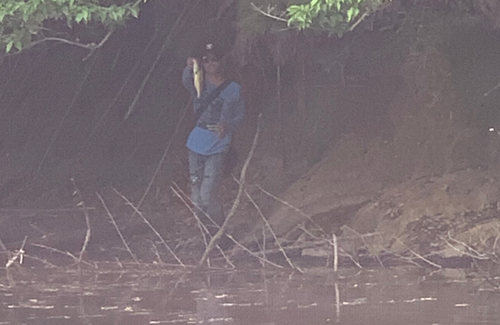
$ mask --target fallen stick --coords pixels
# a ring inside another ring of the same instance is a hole
[[[78,261],[78,257],[77,257],[73,254],[67,251],[63,251],[55,248],[40,244],[31,244],[31,246],[33,246],[49,250],[71,258],[76,262]]]
[[[98,197],[102,204],[107,214],[116,230],[120,237],[124,245],[136,264],[140,264],[137,258],[133,252],[131,250],[120,230],[114,219],[113,215],[112,215],[100,194],[96,192],[97,197]]]
[[[469,256],[477,259],[481,259],[486,260],[490,258],[485,254],[482,254],[478,252],[478,251],[474,249],[469,245],[461,241],[459,241],[451,237],[449,230],[448,232],[448,238],[452,241],[458,244],[462,245],[468,250],[474,253],[476,255],[474,255],[470,253],[464,252],[463,253]],[[454,247],[451,245],[450,245],[450,246]]]
[[[0,247],[2,250],[3,251],[8,251],[2,240],[0,238]]]
[[[208,244],[207,235],[210,236],[209,231],[199,218],[196,213],[186,201],[184,197],[188,197],[180,188],[174,181],[173,183],[177,188],[177,190],[172,187],[171,188],[174,193],[185,205],[190,211],[193,215],[196,220],[204,241],[205,246],[205,250]],[[218,244],[216,247],[231,267],[235,268],[234,264],[230,260]],[[206,217],[218,228],[220,229],[219,225],[213,221],[207,213],[203,212]],[[210,268],[210,263],[207,258],[207,262]],[[195,204],[192,201],[190,202]]]
[[[5,267],[8,268],[18,259],[19,259],[19,263],[22,264],[23,262],[23,257],[25,253],[24,248],[27,240],[27,236],[26,235],[19,250],[17,250],[15,254],[8,260]]]
[[[263,262],[282,269],[284,268],[283,266],[279,265],[268,260],[263,258],[250,250],[243,245],[236,241],[231,235],[227,234],[225,235],[232,240],[235,244],[251,255],[257,258],[261,261]]]
[[[334,272],[337,272],[338,270],[338,251],[337,238],[335,234],[332,234],[333,239],[333,243],[334,255],[333,253],[334,259]]]
[[[285,201],[272,194],[261,187],[261,186],[257,184],[256,187],[264,193],[272,198],[288,207],[293,210],[297,212],[311,222],[311,223],[317,227],[326,235],[327,233],[323,228],[312,219],[312,217],[305,213],[300,209]]]
[[[290,259],[281,245],[275,233],[267,220],[263,214],[260,208],[250,195],[247,190],[244,190],[245,194],[253,205],[263,220],[274,239],[276,244],[278,245],[279,249],[285,258],[287,262],[291,268],[303,273],[298,267],[294,266]],[[240,187],[242,185],[236,180],[236,183],[237,181]]]
[[[75,263],[79,263],[78,257],[71,253],[72,252],[64,251],[60,250],[55,248],[40,244],[31,244],[29,245],[33,246],[49,250],[66,256],[74,260]],[[94,267],[96,266],[86,261],[82,261],[83,264],[87,264],[89,266]]]
[[[399,238],[395,238],[400,244],[413,254],[422,260],[430,265],[441,269],[443,267],[427,259],[421,255],[411,249],[404,244]]]
[[[80,265],[81,261],[82,263],[83,255],[87,247],[90,240],[91,233],[91,229],[90,220],[88,212],[83,196],[77,187],[75,181],[74,177],[70,178],[72,184],[74,188],[73,196],[77,196],[80,201],[81,202],[77,203],[76,207],[81,207],[83,210],[85,218],[87,229],[82,248],[79,254],[78,261],[77,261]]]
[[[370,244],[369,246],[364,237],[366,237],[350,227],[346,225],[342,226],[342,227],[347,229],[352,232],[363,241],[363,244],[367,247],[371,247],[371,246]],[[382,267],[385,267],[382,261],[378,255],[379,254],[373,254],[374,256]],[[371,235],[370,233],[369,235]]]
[[[26,258],[35,260],[47,265],[48,266],[55,268],[60,268],[60,267],[43,259],[39,258],[38,257],[26,254],[23,255],[26,257]]]
[[[340,255],[348,257],[357,267],[361,269],[362,267],[360,263],[350,254],[349,254],[341,247],[334,241],[331,241],[325,238],[315,236],[315,235],[308,231],[305,227],[301,226],[298,228],[300,229],[310,236],[333,247],[338,246],[337,250],[340,249],[343,253],[344,254],[339,254],[340,257]],[[350,237],[345,237],[343,236],[339,238],[336,235],[336,239],[343,239],[348,238]],[[318,245],[314,246],[312,247],[318,247]],[[312,248],[310,247],[304,247],[307,248]]]
[[[222,226],[219,230],[213,237],[207,247],[202,257],[197,265],[198,268],[202,266],[205,262],[209,254],[214,247],[216,243],[222,236],[224,232],[227,227],[230,220],[235,214],[238,207],[244,190],[246,177],[246,172],[253,156],[258,142],[260,131],[260,121],[262,114],[259,115],[257,122],[257,128],[250,151],[244,164],[241,173],[239,181],[240,184],[236,198],[227,217]]]
[[[125,201],[127,205],[131,206],[134,210],[142,219],[156,235],[161,241],[163,244],[181,266],[186,267],[186,266],[177,256],[168,245],[162,237],[158,232],[150,223],[145,217],[142,212],[135,207],[130,200],[123,195],[114,188],[112,189]]]

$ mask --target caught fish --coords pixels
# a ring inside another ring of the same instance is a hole
[[[197,59],[194,59],[193,64],[194,85],[194,86],[197,93],[197,97],[199,98],[201,94],[203,87],[203,70],[201,69]]]

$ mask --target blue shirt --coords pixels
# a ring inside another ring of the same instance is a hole
[[[220,137],[214,132],[198,126],[194,127],[189,136],[186,145],[193,152],[204,155],[210,155],[227,151],[232,139],[232,134],[245,116],[244,101],[241,95],[241,86],[235,82],[231,82],[226,87],[209,105],[201,114],[196,124],[215,124],[222,122],[226,122],[226,131],[224,136]],[[182,78],[183,83],[186,88],[194,98],[193,103],[194,110],[196,115],[199,109],[201,104],[217,86],[206,79],[200,98],[195,97],[196,92],[194,86],[193,72],[191,67],[185,67]]]

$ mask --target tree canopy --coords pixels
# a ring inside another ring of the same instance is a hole
[[[70,29],[74,26],[80,24],[96,24],[110,30],[123,23],[130,17],[138,17],[140,3],[147,0],[126,0],[118,1],[96,0],[31,0],[27,1],[13,0],[1,0],[0,5],[0,46],[8,53],[19,51],[40,42],[51,40],[72,41],[66,37],[59,36],[64,33],[57,22],[61,22]],[[96,46],[93,44],[88,47]]]

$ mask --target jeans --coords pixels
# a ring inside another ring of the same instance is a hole
[[[218,192],[221,181],[223,175],[226,153],[224,152],[211,155],[201,155],[189,150],[188,158],[191,184],[191,198],[194,205],[196,214],[206,227],[212,236],[219,230],[210,219],[212,220],[221,227],[225,219],[223,208],[218,196]]]

